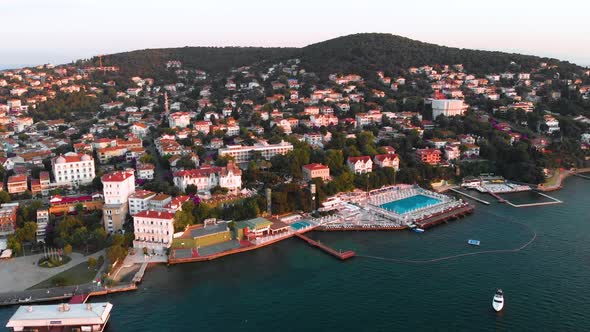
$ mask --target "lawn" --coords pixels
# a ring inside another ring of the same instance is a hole
[[[183,249],[196,248],[196,243],[194,239],[188,238],[175,238],[177,239],[173,239],[172,248],[177,249]]]
[[[56,281],[59,281],[60,286],[66,286],[83,284],[91,282],[94,278],[99,268],[98,264],[94,269],[88,269],[88,262],[83,262],[44,281],[40,283],[29,288],[30,289],[43,289],[47,288],[56,287]]]

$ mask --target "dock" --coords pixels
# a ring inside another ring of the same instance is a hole
[[[490,191],[491,192],[487,192],[495,198],[501,203],[506,203],[507,201],[503,198],[499,196],[499,195],[495,193]]]
[[[585,179],[590,180],[590,176],[584,175],[577,173],[572,173],[573,176],[575,176]]]
[[[299,233],[295,233],[295,236],[305,241],[309,244],[322,250],[335,257],[340,259],[341,260],[346,260],[355,256],[355,252],[350,250],[343,252],[339,252],[331,248],[312,239],[304,235]]]
[[[134,283],[140,283],[142,280],[145,273],[146,269],[148,265],[148,262],[143,262],[139,270],[135,275],[132,281]]]
[[[68,304],[81,304],[85,303],[88,299],[90,295],[89,293],[85,293],[81,294],[75,295],[69,300]]]
[[[484,200],[473,196],[466,193],[460,191],[454,188],[452,188],[448,190],[450,190],[454,192],[459,194],[476,201],[483,204],[488,205],[491,203],[489,202]]]
[[[505,201],[511,206],[517,208],[528,207],[543,206],[547,205],[560,204],[564,202],[560,200],[538,191],[533,191],[540,195],[549,199],[552,201],[535,203],[521,204],[515,204],[509,201]]]

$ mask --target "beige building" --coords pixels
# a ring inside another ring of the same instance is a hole
[[[324,181],[330,181],[330,171],[329,167],[322,164],[316,163],[312,163],[314,164],[310,164],[302,166],[303,177],[306,181],[310,181],[315,178],[320,178]]]

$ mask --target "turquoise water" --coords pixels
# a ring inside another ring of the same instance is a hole
[[[441,200],[424,195],[417,195],[409,197],[380,205],[381,208],[388,210],[393,211],[398,214],[403,214],[408,212],[414,210],[425,207],[431,205],[436,204],[441,202]]]
[[[497,249],[517,248],[531,239],[530,229],[509,221],[516,220],[533,228],[537,234],[535,241],[521,252],[477,255],[429,264],[403,264],[360,257],[341,262],[298,239],[291,239],[263,249],[231,256],[214,261],[166,267],[161,265],[148,268],[145,280],[138,291],[93,299],[93,301],[111,301],[114,307],[108,332],[147,331],[469,331],[587,331],[590,321],[590,288],[587,283],[590,273],[590,226],[588,210],[590,203],[590,181],[578,178],[567,179],[565,189],[550,194],[562,200],[564,204],[518,209],[493,201],[489,207],[476,203],[476,213],[465,218],[435,227],[422,234],[410,232],[316,232],[308,235],[336,249],[352,249],[361,255],[422,260],[457,254]],[[490,307],[496,287],[504,289],[506,305],[503,312],[497,315]],[[16,310],[12,308],[0,308],[0,322],[4,324]],[[481,239],[481,247],[467,245],[467,239]]]
[[[305,228],[310,226],[310,223],[309,223],[305,221],[298,221],[291,224],[291,227],[296,230],[301,230],[299,229]]]

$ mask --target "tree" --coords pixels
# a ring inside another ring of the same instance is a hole
[[[5,191],[0,191],[0,203],[9,203],[11,200],[10,195]]]
[[[22,252],[22,246],[21,242],[17,239],[15,235],[11,235],[8,237],[7,244],[7,248],[12,250],[14,255],[16,255]]]
[[[70,244],[66,244],[63,249],[63,252],[65,256],[67,256],[71,254],[73,250],[72,246]]]
[[[22,242],[34,242],[36,236],[37,226],[36,222],[25,222],[22,228],[17,229],[16,235],[19,241]]]
[[[106,253],[107,257],[111,263],[117,262],[118,261],[124,259],[127,254],[127,249],[123,247],[120,245],[113,245],[108,248],[107,247]]]
[[[90,269],[94,269],[95,268],[97,264],[97,260],[93,257],[89,257],[88,260],[88,265]]]

